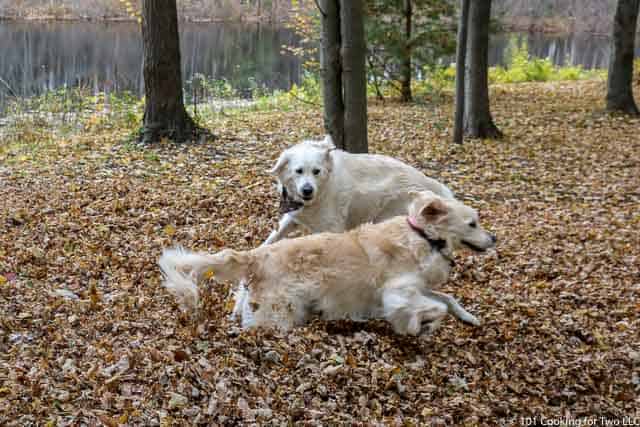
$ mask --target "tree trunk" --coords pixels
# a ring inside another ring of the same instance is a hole
[[[340,26],[342,37],[342,73],[344,104],[345,113],[344,115],[345,149],[350,152],[357,153],[364,153],[368,152],[367,129],[367,97],[366,74],[366,50],[364,24],[364,15],[363,0],[340,0]]]
[[[491,0],[472,0],[469,9],[469,28],[467,54],[465,92],[465,133],[471,137],[482,138],[498,138],[503,135],[495,125],[491,116],[489,103],[488,80],[488,48]]]
[[[412,50],[411,46],[412,28],[412,0],[404,0],[404,10],[405,30],[404,39],[405,43],[402,60],[401,61],[401,102],[411,102],[412,100],[411,84],[412,74]]]
[[[340,51],[341,42],[340,31],[340,15],[339,0],[324,0],[320,2],[322,22],[321,61],[323,89],[324,119],[325,130],[332,138],[337,147],[345,149],[344,110],[342,80],[342,69]]]
[[[455,105],[454,142],[459,144],[463,144],[463,129],[465,94],[465,74],[466,52],[469,18],[469,8],[470,0],[461,0],[461,4],[459,24],[457,37],[456,66],[456,98]]]
[[[633,97],[632,80],[633,75],[634,45],[637,21],[640,4],[640,0],[618,0],[613,27],[611,56],[609,68],[606,100],[608,111],[616,111],[638,116],[639,111]]]
[[[142,4],[143,70],[145,93],[145,107],[141,140],[146,143],[156,142],[165,137],[180,142],[193,139],[200,130],[187,113],[184,106],[183,97],[176,0],[144,0]]]

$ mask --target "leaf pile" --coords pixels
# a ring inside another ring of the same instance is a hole
[[[303,109],[287,112],[253,112],[219,117],[207,124],[219,135],[218,141],[188,146],[165,144],[145,149],[121,143],[127,129],[90,129],[55,138],[38,148],[13,146],[0,151],[0,361],[0,425],[122,425],[269,424],[296,423],[321,424],[380,423],[394,425],[513,425],[524,416],[640,418],[640,120],[602,114],[604,94],[602,81],[494,86],[492,92],[494,117],[507,136],[503,141],[468,141],[462,146],[450,145],[451,106],[370,105],[370,150],[399,157],[449,184],[462,199],[479,209],[483,223],[498,234],[498,249],[494,255],[459,254],[456,270],[444,288],[484,322],[477,329],[448,318],[437,332],[424,339],[396,336],[385,322],[315,322],[286,334],[265,330],[243,332],[227,317],[231,309],[228,285],[214,285],[206,293],[203,319],[195,323],[183,316],[161,285],[156,262],[162,249],[176,244],[212,252],[228,246],[243,250],[260,244],[276,224],[278,199],[266,172],[282,149],[306,137],[320,136],[321,111]]]

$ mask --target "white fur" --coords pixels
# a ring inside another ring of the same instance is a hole
[[[269,172],[277,177],[279,192],[285,187],[289,196],[304,205],[300,209],[284,214],[279,221],[278,228],[272,231],[263,244],[269,244],[279,241],[301,228],[307,233],[332,232],[341,232],[352,229],[366,223],[377,223],[397,215],[406,214],[410,199],[408,192],[427,190],[446,198],[454,198],[453,192],[445,185],[426,176],[415,168],[400,161],[384,155],[352,154],[335,148],[332,138],[328,134],[323,141],[307,140],[285,150]],[[231,317],[235,319],[241,315],[242,306],[237,298]],[[306,185],[313,190],[311,199],[305,200],[302,190]],[[237,292],[241,292],[247,283],[239,282]]]
[[[286,188],[289,196],[303,204],[302,208],[284,215],[279,224],[278,229],[271,233],[265,243],[269,244],[286,237],[298,227],[302,226],[312,233],[329,231],[334,232],[342,232],[366,223],[376,223],[397,215],[406,214],[408,205],[410,201],[409,192],[427,190],[446,198],[454,198],[451,190],[443,184],[426,176],[415,168],[388,156],[367,154],[352,154],[335,148],[329,135],[322,141],[304,141],[284,151],[271,171],[278,179],[279,188]],[[301,191],[305,185],[313,189],[313,197],[306,201]]]
[[[321,233],[295,239],[287,239],[245,252],[226,250],[214,254],[190,253],[180,250],[166,250],[159,261],[166,278],[165,287],[180,300],[182,308],[196,311],[198,306],[196,283],[209,268],[219,280],[242,280],[249,284],[235,295],[243,327],[272,326],[287,329],[304,323],[316,313],[327,319],[350,318],[354,319],[383,318],[389,321],[397,333],[416,335],[422,332],[423,323],[429,322],[431,330],[447,312],[475,326],[480,322],[458,304],[451,296],[430,290],[447,280],[451,267],[450,258],[454,250],[464,245],[483,250],[493,246],[496,239],[477,224],[477,213],[457,200],[440,197],[429,191],[410,194],[414,199],[408,210],[416,225],[431,238],[444,240],[448,243],[443,250],[435,250],[430,242],[408,224],[406,216],[398,216],[378,224],[367,224],[346,233]]]
[[[201,256],[191,252],[187,252],[180,248],[175,248],[163,251],[159,264],[165,280],[164,285],[171,294],[175,295],[181,306],[184,310],[197,308],[199,297],[198,287],[192,278],[186,275],[178,270],[179,266],[189,265],[190,266],[196,264],[201,260]]]

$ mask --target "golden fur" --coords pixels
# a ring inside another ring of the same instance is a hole
[[[450,272],[452,251],[464,245],[482,251],[494,245],[496,239],[478,225],[476,211],[456,200],[440,197],[429,191],[411,193],[413,200],[408,210],[415,226],[410,226],[406,216],[395,217],[378,224],[367,224],[346,233],[322,233],[294,239],[287,239],[244,252],[228,249],[212,255],[186,252],[178,249],[165,251],[159,263],[166,277],[165,287],[178,297],[185,309],[197,309],[198,291],[195,283],[209,270],[222,281],[245,280],[249,286],[247,292],[239,296],[244,326],[273,326],[285,329],[304,323],[313,315],[318,314],[325,319],[351,318],[355,319],[386,318],[398,333],[419,334],[425,322],[437,322],[449,312],[468,323],[479,324],[478,320],[461,307],[452,297],[431,289],[447,280]],[[446,242],[444,248],[438,249],[433,246],[435,239]],[[432,240],[425,238],[415,227]]]

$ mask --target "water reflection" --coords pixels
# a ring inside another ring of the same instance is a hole
[[[142,45],[139,29],[136,24],[124,23],[96,24],[90,23],[15,23],[1,22],[0,30],[0,93],[24,96],[35,94],[65,86],[87,86],[96,91],[130,90],[141,95],[143,89],[142,72]],[[196,72],[215,79],[227,79],[233,87],[246,94],[251,88],[257,86],[272,89],[287,89],[298,80],[301,73],[300,60],[281,52],[281,46],[295,44],[297,38],[288,30],[268,28],[262,25],[216,24],[188,24],[181,27],[181,44],[184,80],[189,80]]]
[[[24,23],[0,22],[0,108],[7,95],[27,96],[67,86],[82,86],[90,88],[93,92],[129,90],[141,95],[143,89],[141,36],[137,25],[129,23]],[[299,60],[282,52],[282,45],[296,45],[296,36],[289,30],[271,28],[254,24],[183,24],[181,30],[183,77],[188,82],[196,72],[213,79],[227,79],[232,87],[245,96],[256,86],[268,89],[288,89],[301,78],[301,64]],[[607,68],[611,43],[608,38],[589,34],[554,35],[534,33],[518,34],[499,34],[491,36],[489,64],[506,64],[515,45],[526,44],[530,54],[536,57],[550,57],[555,64],[580,64],[586,68]]]

